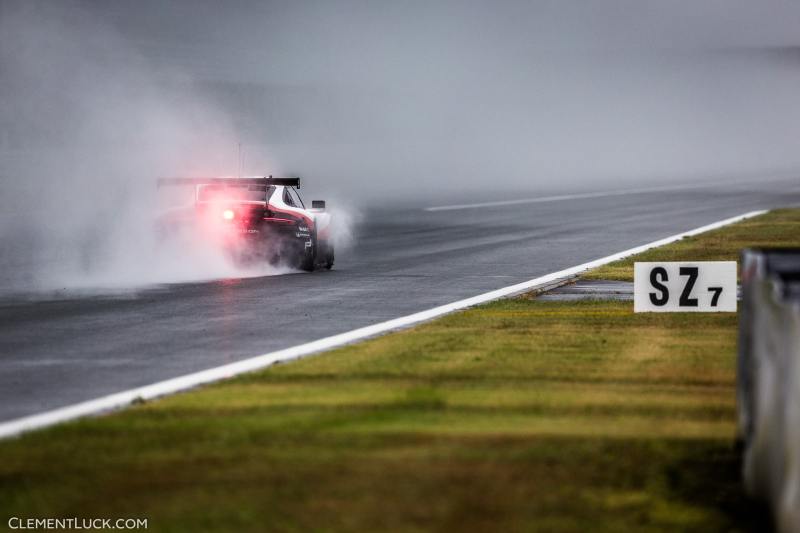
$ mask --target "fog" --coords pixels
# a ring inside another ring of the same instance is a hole
[[[1,288],[39,288],[121,286],[271,272],[241,272],[203,245],[164,251],[153,241],[152,220],[158,208],[154,179],[166,175],[297,174],[303,177],[305,197],[325,198],[351,220],[362,210],[398,202],[419,207],[486,197],[502,200],[523,192],[530,195],[731,179],[758,180],[794,172],[800,165],[800,106],[796,103],[800,88],[800,6],[791,2],[682,1],[655,3],[613,0],[607,2],[343,1],[218,2],[206,1],[0,1],[0,200]]]
[[[2,277],[0,289],[120,288],[147,283],[204,279],[241,274],[217,251],[199,242],[167,249],[158,248],[153,221],[158,208],[154,178],[164,172],[193,174],[226,173],[236,160],[228,146],[233,138],[229,120],[195,95],[189,80],[183,81],[181,94],[168,91],[142,56],[112,28],[85,9],[60,3],[52,5],[24,2],[13,4],[4,3],[0,23],[0,63],[2,70],[2,160],[0,168],[2,200]]]

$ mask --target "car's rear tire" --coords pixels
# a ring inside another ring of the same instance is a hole
[[[315,254],[313,251],[302,253],[298,266],[302,270],[308,272],[312,272],[315,267]]]

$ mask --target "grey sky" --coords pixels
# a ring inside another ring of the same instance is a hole
[[[342,0],[262,2],[152,1],[88,3],[150,56],[208,77],[280,83],[345,82],[362,77],[370,68],[377,84],[402,81],[406,76],[477,75],[472,68],[518,69],[557,54],[559,59],[566,53],[600,55],[659,49],[692,49],[742,47],[780,47],[797,45],[800,28],[800,4],[787,1],[643,1],[639,0],[575,1],[388,1]]]
[[[614,184],[671,179],[680,180],[791,170],[800,164],[794,140],[800,135],[799,69],[800,4],[786,1],[455,1],[233,1],[187,0],[20,2],[4,1],[4,13],[34,27],[15,34],[21,39],[41,28],[67,43],[60,51],[29,41],[25,47],[36,52],[20,61],[34,78],[60,88],[58,95],[41,96],[61,109],[46,117],[41,137],[48,142],[74,127],[76,109],[85,109],[93,126],[82,137],[86,139],[126,115],[139,131],[146,116],[160,124],[164,107],[175,115],[165,139],[173,139],[172,162],[153,165],[153,172],[235,171],[237,143],[244,145],[247,172],[299,172],[323,188],[375,199],[412,192],[415,184],[437,194],[478,190],[487,175],[497,175],[509,189],[600,188]],[[184,127],[192,138],[205,128],[210,134],[202,152],[217,152],[213,166],[182,153]],[[40,113],[14,113],[10,129],[27,131],[26,122],[43,123]],[[80,72],[91,72],[101,79],[98,90],[84,88]],[[22,88],[22,100],[6,107],[43,107]],[[116,99],[101,87],[106,82],[134,93]],[[81,66],[61,74],[47,66],[66,63]],[[127,142],[149,143],[131,131]],[[130,90],[138,83],[148,89],[138,92]]]

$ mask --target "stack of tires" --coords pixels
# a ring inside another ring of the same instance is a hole
[[[800,532],[800,250],[778,249],[747,249],[742,253],[742,304],[740,314],[739,352],[737,373],[738,435],[743,451],[743,470],[746,487],[751,495],[765,499],[772,508],[778,530],[782,532]]]

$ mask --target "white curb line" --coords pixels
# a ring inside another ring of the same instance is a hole
[[[660,192],[681,191],[711,187],[717,185],[730,185],[730,182],[719,182],[705,182],[691,185],[687,184],[674,186],[666,186],[592,192],[539,197],[466,204],[449,205],[426,207],[423,211],[434,212],[469,209],[518,205],[540,203],[545,203],[561,201],[623,196],[647,193]]]
[[[13,420],[0,424],[0,438],[6,438],[78,418],[122,408],[140,400],[148,400],[268,367],[277,362],[288,361],[423,322],[462,309],[534,289],[652,248],[665,245],[687,237],[699,234],[766,213],[763,209],[720,221],[566,269],[469,298],[416,313],[285,349],[249,358],[244,360],[117,393],[72,405]]]

